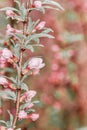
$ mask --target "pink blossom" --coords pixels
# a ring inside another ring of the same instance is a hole
[[[32,104],[31,102],[27,108],[28,109],[32,108],[34,106],[33,102]]]
[[[55,44],[51,46],[51,50],[54,52],[58,52],[59,50],[59,49],[58,45]]]
[[[33,58],[29,61],[28,66],[30,69],[36,69],[37,70],[43,68],[45,65],[46,64],[41,62],[43,62],[43,59],[41,58]]]
[[[31,119],[33,120],[31,121],[35,121],[39,118],[39,114],[32,114],[28,117]]]
[[[45,26],[46,22],[44,21],[40,22],[33,30],[32,33],[34,33],[38,30],[42,30]]]
[[[73,57],[75,54],[74,50],[69,50],[68,52],[70,57]]]
[[[9,128],[6,130],[15,130],[13,128]]]
[[[5,130],[7,129],[3,126],[0,126],[0,130]]]
[[[39,0],[35,1],[34,0],[34,4],[35,8],[41,8],[42,6],[42,5],[41,1],[37,1]]]
[[[18,118],[21,120],[27,118],[27,113],[23,110],[21,110],[18,115]]]
[[[36,95],[36,91],[32,90],[29,91],[24,93],[24,95],[20,98],[20,102],[22,102],[24,99],[26,102],[30,102],[35,95]]]
[[[0,114],[2,114],[2,108],[0,108]]]
[[[25,93],[26,99],[27,102],[31,101],[32,98],[36,95],[36,91],[32,90],[29,91]]]
[[[6,66],[6,59],[5,58],[1,56],[0,59],[0,68],[5,68]]]
[[[8,17],[15,18],[13,17],[17,15],[11,10],[6,10],[6,14]]]
[[[7,35],[12,35],[12,33],[20,33],[20,31],[16,29],[11,27],[9,23],[7,26],[7,28],[6,35],[9,36]]]
[[[53,63],[51,67],[53,71],[57,71],[59,69],[59,65],[57,63]]]
[[[53,105],[53,106],[56,110],[60,110],[61,109],[61,105],[60,102],[55,102]]]
[[[0,85],[4,85],[2,86],[8,85],[8,83],[7,79],[1,76],[0,77]]]
[[[45,21],[41,21],[36,27],[36,30],[41,30],[45,27],[46,23]]]
[[[6,59],[9,59],[13,57],[13,54],[12,53],[9,49],[5,48],[2,50],[2,52],[1,56]]]

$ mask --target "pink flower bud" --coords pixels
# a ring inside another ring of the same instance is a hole
[[[2,86],[8,85],[8,83],[7,79],[1,76],[0,77],[0,85],[4,85]]]
[[[8,17],[15,18],[13,17],[17,15],[11,10],[6,10],[6,14]]]
[[[25,93],[26,98],[26,102],[30,102],[32,98],[36,95],[36,91],[32,90],[29,91]]]
[[[23,110],[21,110],[18,115],[18,118],[21,120],[27,118],[27,113]]]
[[[34,106],[33,102],[32,104],[31,102],[27,108],[28,109],[32,108]]]
[[[41,1],[37,1],[39,0],[35,1],[34,0],[34,4],[35,8],[41,8],[42,6],[42,5]]]
[[[58,52],[60,50],[58,46],[59,45],[54,44],[51,46],[51,50],[54,52]]]
[[[6,35],[9,36],[7,35],[12,35],[12,33],[18,33],[22,32],[16,29],[11,27],[9,23],[7,26],[7,28]]]
[[[55,102],[53,105],[54,109],[59,110],[61,109],[61,105],[60,102]]]
[[[5,68],[6,66],[6,59],[5,58],[1,56],[0,59],[0,68]]]
[[[5,48],[2,50],[2,52],[1,56],[6,59],[9,59],[13,57],[13,54],[12,53],[9,49]]]
[[[27,102],[31,102],[32,98],[36,95],[36,91],[32,90],[29,91],[24,93],[24,95],[20,98],[20,102],[22,102],[24,100]]]
[[[0,126],[0,130],[5,130],[7,129],[3,126]]]
[[[35,121],[39,118],[39,114],[32,114],[28,117],[31,119],[33,120],[31,121]]]
[[[45,65],[43,62],[42,64],[43,60],[42,58],[33,58],[29,61],[28,66],[30,69],[40,69],[44,67]]]
[[[46,23],[47,22],[43,21],[41,22],[36,26],[36,30],[41,30],[45,27]]]
[[[6,130],[15,130],[13,128],[9,128]]]

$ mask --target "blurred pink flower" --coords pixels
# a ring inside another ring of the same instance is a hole
[[[68,52],[70,57],[76,56],[75,55],[75,54],[74,50],[69,50]]]
[[[52,103],[52,97],[47,95],[48,94],[44,93],[41,95],[41,99],[46,105],[47,103],[47,105]]]
[[[13,54],[12,53],[9,49],[5,48],[2,50],[2,52],[1,56],[6,59],[9,59],[13,57]]]
[[[31,102],[32,98],[36,95],[36,91],[32,90],[29,91],[24,93],[24,95],[20,98],[20,102],[22,102],[24,100],[27,102]]]
[[[5,130],[7,129],[3,126],[0,126],[0,130]]]
[[[0,59],[0,68],[5,68],[6,66],[6,59],[5,58],[1,56]]]
[[[36,27],[37,30],[41,30],[45,27],[46,23],[45,21],[41,21]]]
[[[13,17],[17,15],[11,10],[6,10],[6,14],[8,17],[15,18]]]
[[[33,58],[29,61],[28,66],[30,69],[40,69],[44,67],[45,65],[43,62],[42,64],[43,60],[42,58]]]
[[[82,4],[80,4],[83,12],[86,13],[87,13],[87,0],[83,0],[82,3],[80,2]]]
[[[30,103],[27,108],[28,109],[32,108],[34,105],[33,103]]]
[[[51,50],[54,52],[58,52],[60,50],[58,46],[59,45],[54,44],[51,46]]]
[[[30,100],[36,95],[36,91],[32,90],[29,91],[25,93],[26,98],[26,102],[32,101]]]
[[[0,76],[0,85],[7,86],[8,84],[8,83],[7,79],[2,76]]]
[[[18,118],[21,120],[27,118],[27,113],[23,110],[21,110],[18,115]]]
[[[13,128],[9,128],[6,130],[15,130]]]
[[[39,118],[39,114],[34,114],[36,113],[29,115],[29,118],[33,120],[31,121],[35,121]]]
[[[41,8],[42,6],[42,5],[41,1],[37,1],[39,0],[35,1],[34,0],[34,4],[35,8]]]
[[[61,109],[61,105],[58,101],[54,103],[53,106],[56,110],[60,110]]]
[[[53,63],[51,67],[53,71],[57,71],[59,69],[59,65],[57,63]]]
[[[9,36],[7,35],[12,35],[12,33],[18,33],[22,32],[16,29],[11,27],[9,23],[7,26],[6,35]]]
[[[2,108],[0,108],[0,114],[2,114]]]
[[[33,29],[32,33],[34,33],[38,30],[41,30],[45,27],[46,23],[45,21],[42,21]]]

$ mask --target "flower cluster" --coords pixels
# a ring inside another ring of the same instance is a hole
[[[4,122],[4,125],[7,130],[12,130],[16,129],[17,122],[24,119],[29,119],[33,121],[35,121],[39,118],[39,114],[36,113],[34,109],[31,109],[34,107],[34,103],[32,100],[35,95],[36,95],[36,91],[32,90],[29,90],[29,88],[25,80],[27,78],[31,75],[35,75],[39,74],[41,68],[45,67],[45,63],[44,63],[42,58],[37,56],[33,57],[27,55],[27,51],[32,53],[34,50],[34,46],[41,46],[40,39],[41,37],[54,38],[51,34],[48,33],[52,31],[50,28],[45,27],[47,22],[38,20],[37,21],[33,21],[31,16],[29,14],[34,10],[42,12],[45,12],[45,8],[48,8],[52,6],[52,4],[56,6],[61,9],[61,6],[55,2],[51,2],[50,4],[50,1],[41,2],[40,0],[30,1],[25,1],[26,4],[25,4],[21,1],[16,0],[15,2],[16,2],[18,8],[17,9],[13,7],[8,7],[0,10],[1,11],[5,10],[7,18],[12,18],[10,19],[15,20],[17,26],[16,27],[9,24],[7,24],[6,35],[6,41],[4,42],[9,42],[8,47],[2,48],[0,51],[0,66],[3,68],[2,66],[6,63],[10,63],[8,64],[11,65],[11,69],[13,69],[13,76],[11,73],[11,77],[3,76],[4,75],[0,74],[0,86],[4,87],[3,88],[0,94],[0,97],[5,98],[11,100],[15,103],[15,113],[10,113],[12,112],[8,111],[10,118],[8,122],[3,121],[1,122]],[[4,130],[4,127],[1,126],[1,130],[3,128]],[[45,6],[46,4],[50,6]],[[11,47],[10,45],[11,43]]]

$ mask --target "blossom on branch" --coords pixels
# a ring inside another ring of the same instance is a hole
[[[31,102],[32,98],[36,95],[36,91],[32,90],[29,91],[24,93],[24,95],[20,98],[20,102],[22,102],[24,100],[27,102]]]
[[[7,26],[6,35],[8,36],[16,33],[20,33],[21,31],[11,27],[9,23]]]
[[[42,6],[42,5],[41,1],[37,1],[39,0],[35,1],[34,2],[34,7],[37,8],[41,8]]]
[[[27,113],[23,110],[21,110],[18,115],[18,117],[20,120],[28,118],[27,117]]]
[[[11,51],[9,49],[5,48],[1,51],[1,56],[5,59],[9,59],[13,57],[13,55]]]
[[[36,69],[37,70],[43,68],[45,65],[45,63],[43,63],[43,59],[41,58],[35,58],[37,57],[33,58],[29,61],[28,66],[30,69]]]
[[[7,79],[1,76],[0,77],[0,85],[7,86],[8,86],[8,82]]]
[[[13,128],[9,128],[6,130],[15,130]]]
[[[39,117],[39,114],[38,114],[32,113],[34,114],[29,115],[29,117],[32,121],[36,121]]]
[[[17,15],[11,10],[6,10],[6,16],[11,17],[12,19]]]
[[[45,21],[42,21],[33,29],[32,33],[37,32],[35,31],[40,30],[44,29],[44,28],[46,24],[46,22]]]

